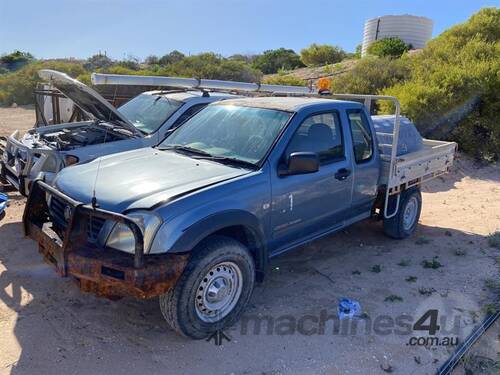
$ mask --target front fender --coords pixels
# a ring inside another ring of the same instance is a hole
[[[176,253],[189,252],[202,240],[208,236],[224,228],[235,226],[242,226],[251,231],[256,239],[258,247],[264,247],[264,232],[262,226],[257,217],[250,213],[242,210],[228,210],[210,215],[188,226],[177,232],[172,232],[167,229],[168,223],[163,224],[155,237],[155,244],[162,244],[163,250],[172,253]]]

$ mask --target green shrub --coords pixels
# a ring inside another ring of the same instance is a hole
[[[262,80],[262,83],[269,84],[283,85],[298,86],[306,86],[307,82],[295,76],[291,75],[279,75],[279,74],[271,77],[267,77]]]
[[[86,72],[81,63],[75,62],[65,62],[54,60],[34,62],[29,64],[17,71],[12,73],[0,76],[0,104],[5,105],[11,105],[12,103],[23,104],[28,104],[33,103],[33,92],[37,83],[41,81],[37,73],[39,69],[52,69],[68,73],[71,77],[76,77]]]
[[[369,54],[381,57],[400,57],[404,53],[411,49],[411,45],[406,44],[403,40],[397,37],[388,37],[374,42],[369,46],[367,52]]]
[[[336,63],[342,61],[346,56],[346,52],[337,46],[327,45],[311,44],[310,46],[301,50],[300,57],[301,61],[307,66],[319,66]]]
[[[159,58],[158,63],[160,65],[166,65],[173,64],[177,63],[181,61],[185,58],[184,54],[176,50],[173,51]]]
[[[367,57],[358,61],[353,69],[346,73],[332,78],[331,87],[332,92],[341,93],[374,94],[385,88],[390,87],[407,78],[409,73],[408,59],[396,59],[371,57]]]
[[[94,71],[98,69],[104,69],[109,67],[113,65],[113,61],[107,56],[100,53],[95,55],[94,55],[87,59],[87,60],[83,65],[85,69],[90,71]]]
[[[34,61],[34,56],[28,52],[24,52],[17,50],[14,52],[0,56],[0,66],[9,71],[14,71],[19,69],[31,62]]]
[[[383,90],[384,94],[397,96],[401,103],[403,111],[415,122],[422,134],[428,137],[446,138],[458,141],[461,149],[478,157],[490,160],[498,160],[500,156],[500,125],[497,120],[500,107],[500,32],[500,8],[486,8],[481,10],[464,23],[453,27],[429,42],[424,50],[409,59],[411,67],[409,79]],[[392,111],[391,105],[387,103],[382,106],[383,111]]]
[[[265,74],[272,74],[276,73],[281,69],[288,70],[303,66],[299,56],[291,49],[280,48],[278,49],[264,51],[264,53],[260,55],[254,57],[252,64],[254,68],[259,70]]]

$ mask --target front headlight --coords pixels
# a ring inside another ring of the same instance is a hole
[[[59,163],[55,156],[51,155],[46,155],[41,169],[44,173],[45,172],[57,173],[59,170]]]
[[[148,211],[135,211],[126,215],[130,218],[137,224],[143,233],[144,249],[145,253],[148,252],[156,233],[162,222],[160,218],[154,214]],[[106,242],[106,246],[133,254],[135,251],[135,239],[133,233],[127,225],[122,223],[116,223],[111,231]]]

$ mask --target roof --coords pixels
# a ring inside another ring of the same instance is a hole
[[[329,99],[306,97],[248,97],[246,98],[231,99],[216,103],[219,105],[230,105],[250,107],[279,110],[291,112],[296,112],[306,107],[313,105],[340,103],[344,104],[347,103],[360,105],[358,103],[354,102]]]
[[[154,91],[145,92],[144,94],[157,95],[162,95],[170,99],[184,102],[192,98],[198,98],[203,96],[203,92],[199,90],[179,91],[167,92],[169,91],[161,91],[158,90]],[[210,97],[225,98],[239,98],[239,96],[221,92],[209,92]]]

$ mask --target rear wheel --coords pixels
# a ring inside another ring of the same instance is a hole
[[[160,307],[164,317],[172,328],[182,335],[197,339],[201,339],[207,337],[214,332],[232,324],[237,320],[247,304],[253,289],[255,277],[255,268],[253,259],[247,248],[234,239],[220,236],[213,236],[208,238],[195,248],[193,255],[180,278],[174,288],[160,297]]]
[[[421,213],[422,201],[420,190],[417,188],[412,188],[401,193],[399,208],[397,214],[393,217],[389,219],[384,218],[383,225],[385,234],[396,239],[402,239],[407,237],[414,233]],[[389,212],[395,209],[395,203],[396,197],[390,197]]]

